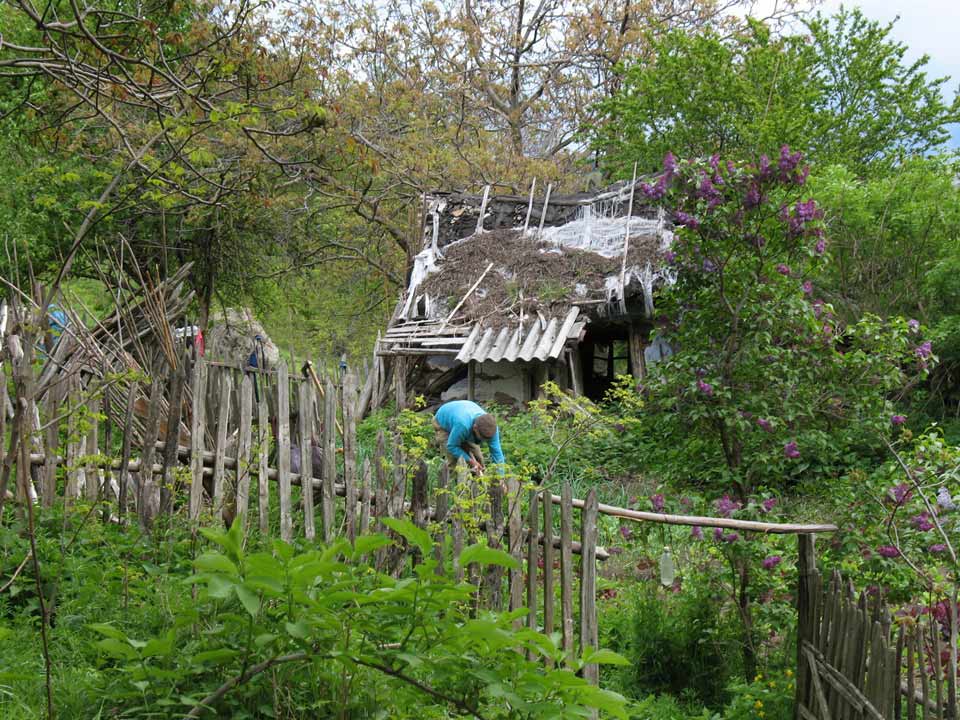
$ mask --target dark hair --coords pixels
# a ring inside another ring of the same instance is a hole
[[[473,427],[476,434],[483,439],[488,440],[492,439],[497,434],[497,423],[495,418],[490,414],[482,414],[474,420]]]

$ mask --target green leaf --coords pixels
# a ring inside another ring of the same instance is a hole
[[[236,585],[234,589],[238,598],[253,619],[258,615],[260,607],[260,600],[258,595],[243,585]]]
[[[299,621],[295,623],[285,622],[285,628],[292,637],[303,640],[310,636],[310,627],[303,621]]]
[[[508,553],[504,551],[486,546],[482,544],[474,544],[464,549],[461,554],[459,560],[461,568],[473,563],[478,563],[482,565],[495,565],[515,569],[519,569],[521,565],[519,561]]]
[[[581,660],[585,663],[615,665],[630,665],[630,662],[625,658],[612,650],[604,649],[595,650],[588,646],[583,655]]]
[[[198,570],[208,572],[227,574],[232,577],[237,577],[239,573],[235,564],[227,557],[221,553],[211,552],[207,552],[198,557],[194,562],[194,567]]]
[[[207,586],[208,588],[208,594],[211,598],[218,599],[227,599],[233,592],[234,582],[219,576],[211,576],[208,580]]]
[[[357,538],[354,544],[354,558],[373,552],[381,548],[391,544],[390,539],[380,534],[362,536]]]
[[[210,663],[215,664],[221,664],[232,659],[240,654],[240,650],[226,648],[217,649],[199,652],[192,657],[193,663],[198,664]]]
[[[399,518],[384,518],[383,523],[392,530],[403,537],[409,543],[419,548],[423,554],[425,556],[431,552],[433,545],[433,540],[428,532],[418,527],[408,520]]]
[[[138,656],[136,650],[127,643],[115,638],[106,638],[94,643],[94,646],[107,655],[114,658],[126,660],[134,660]]]
[[[111,624],[103,623],[95,623],[87,625],[88,628],[108,638],[111,638],[123,641],[127,640],[127,635]]]

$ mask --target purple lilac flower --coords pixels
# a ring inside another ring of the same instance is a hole
[[[818,299],[813,301],[812,305],[815,317],[815,318],[819,319],[823,312],[823,308],[824,304],[822,300]]]
[[[906,421],[906,417],[902,415],[896,414],[890,417],[890,421],[892,425],[898,426],[904,424]]]
[[[915,333],[919,331],[920,325],[919,321],[915,319],[910,319],[908,322],[908,327],[910,331]]]
[[[781,556],[768,556],[762,561],[762,565],[764,569],[769,570],[773,569],[782,562]]]
[[[699,220],[695,217],[681,210],[676,210],[674,213],[675,220],[677,225],[688,227],[692,229],[698,228],[700,224]]]
[[[757,425],[767,432],[772,432],[773,429],[770,421],[764,418],[757,418]]]
[[[657,493],[650,497],[651,505],[655,512],[662,512],[665,506],[665,497],[661,494]]]
[[[713,397],[713,389],[712,385],[702,380],[698,380],[697,385],[698,389],[705,395],[709,397]]]
[[[825,252],[826,242],[822,237],[817,242],[815,246],[815,251],[817,255],[821,255]]]
[[[937,543],[931,545],[928,549],[929,552],[935,554],[940,554],[946,552],[948,549],[947,545],[942,543]]]
[[[810,170],[809,165],[805,165],[798,174],[795,175],[795,183],[798,185],[804,185],[809,176]]]
[[[915,528],[919,531],[926,532],[934,528],[934,524],[931,520],[928,512],[922,512],[922,513],[912,518],[911,521]]]
[[[676,159],[672,152],[668,151],[664,157],[663,163],[663,167],[667,174],[671,175],[676,172],[677,166]]]
[[[790,275],[791,271],[789,266],[783,263],[777,264],[776,271],[780,274],[786,276]]]
[[[802,289],[805,295],[811,295],[813,292],[813,285],[811,281],[807,280],[802,285]]]
[[[693,526],[691,530],[691,537],[697,540],[703,540],[703,529],[699,526]]]
[[[731,543],[736,542],[739,538],[738,533],[730,533],[723,536],[722,540],[726,543]]]
[[[728,173],[732,174],[734,173],[736,169],[736,165],[735,164],[732,160],[727,160],[726,165]]]
[[[929,358],[932,352],[932,346],[930,341],[926,341],[916,348],[914,352],[917,357],[923,359]]]
[[[800,454],[797,443],[796,441],[790,441],[784,445],[784,456],[789,459],[796,459],[800,457]]]
[[[610,555],[618,555],[623,553],[623,548],[614,546],[608,546],[606,549]]]
[[[766,154],[762,154],[759,160],[759,173],[762,178],[767,178],[770,174],[770,162],[769,158]]]
[[[712,273],[717,269],[715,263],[709,259],[705,259],[702,265],[703,271],[707,273]]]
[[[947,487],[942,485],[937,492],[937,503],[943,510],[954,510],[956,506]]]
[[[674,264],[676,260],[676,253],[668,250],[665,254],[665,258],[668,264]]]
[[[791,175],[803,159],[803,154],[799,152],[791,153],[788,146],[786,145],[781,147],[778,165],[780,172],[781,179],[785,181],[789,180]]]
[[[901,505],[909,501],[912,496],[912,491],[906,483],[902,483],[893,487],[888,490],[888,496],[894,501],[896,505]]]
[[[724,533],[722,528],[716,527],[713,534],[715,541],[719,542],[723,541],[724,537]]]
[[[777,498],[768,498],[761,503],[764,512],[768,512],[772,511],[777,504]]]
[[[883,557],[888,558],[895,558],[901,556],[900,550],[893,546],[886,545],[877,547],[877,553]]]
[[[730,517],[732,513],[741,508],[742,504],[738,501],[734,500],[727,495],[725,495],[716,501],[715,506],[718,513],[721,517]]]
[[[761,203],[761,196],[759,188],[756,184],[751,184],[746,193],[743,204],[746,209],[752,209],[758,207]]]
[[[621,525],[619,529],[620,533],[622,537],[625,541],[629,541],[631,539],[633,532],[631,528],[625,525]]]
[[[709,165],[711,169],[714,173],[717,173],[719,168],[720,157],[718,153],[714,153],[709,160]]]

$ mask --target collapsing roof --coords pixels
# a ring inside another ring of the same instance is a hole
[[[654,289],[675,279],[665,257],[673,236],[660,208],[647,204],[631,183],[621,183],[596,194],[536,199],[515,196],[483,197],[458,194],[438,194],[428,198],[423,249],[415,258],[409,282],[393,323],[379,344],[382,354],[409,355],[450,355],[460,362],[548,360],[559,357],[569,342],[577,342],[590,320],[637,315],[652,316]]]

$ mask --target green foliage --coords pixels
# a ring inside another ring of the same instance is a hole
[[[765,675],[758,675],[753,682],[737,684],[731,687],[734,697],[723,713],[723,720],[791,720],[794,716],[794,695],[795,691],[794,674],[792,670],[787,670]]]
[[[805,199],[803,186],[807,171],[799,154],[783,148],[776,166],[763,156],[757,164],[722,163],[715,157],[709,161],[671,164],[648,194],[663,197],[680,226],[673,246],[677,282],[663,291],[659,311],[670,320],[657,332],[680,351],[654,367],[645,391],[650,393],[646,415],[656,417],[663,434],[678,442],[694,428],[717,444],[726,468],[725,484],[736,486],[743,501],[759,484],[773,485],[805,473],[836,475],[861,452],[871,452],[894,412],[887,395],[906,384],[910,376],[923,376],[934,359],[919,337],[919,329],[898,318],[886,321],[866,314],[856,324],[844,325],[820,297],[814,279],[827,260],[822,214],[814,200]]]
[[[593,130],[593,144],[605,152],[607,165],[623,176],[637,159],[642,170],[651,171],[668,150],[685,157],[706,156],[715,153],[752,155],[775,150],[782,142],[805,150],[819,163],[844,163],[858,171],[892,167],[906,155],[921,155],[944,145],[949,136],[946,126],[958,118],[958,99],[946,101],[940,96],[947,79],[926,77],[927,57],[909,65],[905,60],[906,47],[891,38],[892,26],[871,21],[857,9],[825,18],[819,14],[805,21],[804,33],[775,38],[764,24],[751,21],[745,30],[724,36],[710,32],[692,34],[676,29],[652,40],[650,56],[626,67],[618,94],[601,104],[602,122]]]

